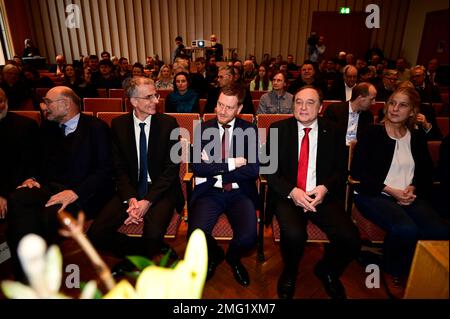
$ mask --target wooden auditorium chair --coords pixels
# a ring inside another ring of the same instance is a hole
[[[121,112],[123,111],[122,104],[122,99],[120,98],[84,98],[84,111],[89,111],[94,113],[95,116],[98,112]]]

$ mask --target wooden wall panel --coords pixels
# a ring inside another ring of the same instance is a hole
[[[68,61],[81,55],[99,54],[104,50],[110,51],[112,55],[128,57],[130,63],[139,62],[144,63],[147,55],[159,54],[164,61],[171,62],[171,54],[174,49],[174,38],[178,35],[183,37],[185,45],[189,46],[192,40],[201,39],[209,40],[210,34],[214,32],[224,47],[224,54],[228,54],[228,48],[237,48],[241,60],[251,53],[255,54],[258,62],[266,51],[274,56],[281,53],[285,59],[290,52],[299,64],[303,61],[306,51],[306,39],[311,31],[312,15],[314,11],[337,11],[340,6],[348,6],[353,11],[364,11],[367,4],[376,2],[381,7],[381,28],[372,32],[371,45],[379,44],[388,57],[395,57],[400,53],[409,5],[409,1],[368,0],[150,0],[37,0],[24,0],[32,18],[33,31],[40,49],[53,63],[57,53],[64,53]],[[67,29],[65,25],[66,14],[64,7],[73,2],[81,7],[81,24],[79,29]]]

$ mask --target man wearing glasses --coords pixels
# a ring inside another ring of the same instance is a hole
[[[179,129],[176,119],[165,114],[157,113],[157,107],[159,96],[156,92],[154,82],[150,79],[142,77],[135,77],[130,80],[126,89],[126,94],[129,98],[133,108],[131,112],[113,119],[111,127],[112,131],[114,166],[117,193],[105,207],[90,228],[88,235],[95,245],[101,248],[109,249],[120,257],[137,254],[152,257],[161,252],[164,235],[173,215],[174,208],[181,212],[184,206],[184,199],[179,178],[179,164],[173,162],[170,156],[170,151],[177,141],[170,138],[172,131]],[[123,224],[139,224],[143,222],[143,236],[139,238],[132,238],[116,231]],[[125,270],[126,262],[116,267],[117,271]]]
[[[241,86],[225,86],[221,92],[216,107],[217,118],[206,122],[201,125],[202,140],[195,138],[194,146],[194,158],[192,167],[194,172],[196,185],[190,203],[188,236],[198,227],[205,232],[208,248],[208,265],[207,280],[213,277],[216,267],[225,259],[230,266],[237,282],[243,286],[248,286],[250,282],[248,273],[241,261],[241,256],[255,247],[257,235],[256,230],[256,211],[258,200],[257,190],[255,182],[259,172],[258,149],[256,128],[249,123],[236,117],[242,111],[245,91]],[[226,214],[233,231],[233,238],[230,243],[226,256],[223,251],[212,236],[212,231],[222,213]]]
[[[29,177],[11,194],[8,210],[8,227],[7,238],[13,259],[13,266],[16,277],[21,281],[23,274],[16,253],[18,243],[22,237],[30,233],[36,233],[46,238],[49,243],[56,239],[58,227],[57,212],[63,209],[75,215],[82,209],[90,218],[94,217],[111,197],[113,188],[112,179],[111,143],[107,125],[97,118],[80,113],[80,99],[69,87],[59,86],[48,91],[41,104],[41,108],[45,119],[40,129],[38,151],[34,156],[36,167],[27,177]]]

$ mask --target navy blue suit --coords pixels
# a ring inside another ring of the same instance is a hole
[[[256,242],[256,215],[255,210],[258,205],[258,196],[255,182],[259,173],[258,149],[257,134],[256,128],[246,121],[236,118],[232,135],[232,143],[230,149],[230,158],[243,157],[247,159],[247,164],[229,172],[228,163],[224,163],[220,160],[215,162],[210,157],[209,162],[203,161],[195,164],[195,157],[192,166],[194,176],[206,178],[206,182],[200,184],[195,187],[189,206],[189,235],[195,228],[201,228],[207,236],[209,256],[214,256],[217,244],[211,234],[219,216],[225,212],[232,227],[234,236],[230,244],[227,259],[232,260],[238,260],[243,253],[253,248]],[[218,143],[216,150],[221,148],[221,141],[218,123],[215,119],[202,124],[201,129],[202,136],[206,129],[216,129],[214,136],[205,136],[205,139],[201,139],[201,148],[194,143],[194,151],[197,155],[210,143]],[[221,189],[214,187],[217,175],[221,175],[223,183],[236,183],[240,188],[225,192]],[[239,147],[236,133],[236,129],[248,130],[254,135],[255,139],[245,138],[243,147]],[[210,155],[214,156],[213,150]]]

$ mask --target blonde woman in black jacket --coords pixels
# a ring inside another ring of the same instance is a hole
[[[414,89],[406,87],[398,89],[391,95],[386,104],[385,111],[386,116],[381,125],[371,125],[356,145],[351,167],[351,176],[355,179],[360,181],[355,190],[355,204],[364,216],[386,231],[384,242],[383,253],[385,280],[391,296],[399,298],[403,296],[405,279],[408,274],[417,240],[422,239],[448,239],[448,228],[440,219],[427,200],[432,189],[432,182],[431,178],[433,166],[424,136],[414,129],[416,116],[415,110],[420,102],[420,97]]]

